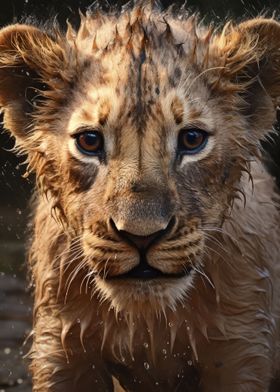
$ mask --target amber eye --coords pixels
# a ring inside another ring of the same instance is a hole
[[[104,140],[103,136],[101,132],[97,130],[86,130],[74,136],[76,140],[76,144],[79,150],[83,153],[87,155],[94,155],[92,156],[100,155],[103,151],[104,144]]]
[[[189,129],[185,128],[187,129],[182,129],[179,134],[178,143],[178,149],[179,153],[184,154],[195,154],[199,152],[206,146],[208,139],[208,134],[206,131],[196,128],[191,128]]]

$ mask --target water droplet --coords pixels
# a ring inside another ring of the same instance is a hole
[[[4,351],[5,354],[8,355],[11,353],[11,348],[5,348]]]
[[[159,382],[155,382],[155,385],[158,386],[159,386]]]
[[[162,352],[165,356],[167,354],[167,350],[164,348],[163,347]]]
[[[93,363],[92,368],[93,369],[95,369],[95,365]]]
[[[144,362],[144,367],[147,371],[150,367],[150,366],[148,362]]]
[[[191,360],[187,361],[188,365],[191,366],[193,365],[191,364],[193,364]]]
[[[168,325],[169,327],[173,327],[173,323],[171,322],[169,322]]]
[[[143,344],[146,349],[150,346],[149,345],[147,342],[143,342],[145,343]]]
[[[19,385],[23,383],[23,379],[19,378],[18,377],[17,382]]]

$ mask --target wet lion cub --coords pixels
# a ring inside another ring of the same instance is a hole
[[[107,14],[97,11],[82,17],[78,32],[70,26],[66,34],[57,31],[47,32],[30,25],[12,25],[0,30],[0,102],[4,112],[5,127],[15,136],[18,150],[28,154],[28,170],[37,173],[37,201],[35,206],[33,241],[30,251],[30,266],[35,287],[34,332],[31,362],[34,392],[114,391],[118,382],[125,391],[141,392],[145,391],[266,392],[279,371],[280,306],[279,205],[273,182],[259,160],[260,140],[272,129],[280,92],[280,24],[272,19],[256,19],[236,25],[228,24],[220,31],[205,27],[184,11],[176,15],[170,11],[162,12],[150,4],[141,2],[131,8]]]

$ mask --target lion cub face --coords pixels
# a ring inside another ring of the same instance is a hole
[[[273,100],[278,93],[273,82],[274,69],[267,60],[262,74],[259,60],[264,53],[266,33],[277,28],[276,22],[253,21],[235,28],[229,27],[219,34],[198,26],[193,18],[177,18],[168,13],[164,15],[148,7],[140,6],[119,15],[92,15],[83,19],[77,34],[70,27],[66,36],[59,35],[55,38],[31,26],[11,26],[1,31],[0,40],[2,51],[0,74],[1,84],[0,98],[5,110],[5,124],[16,135],[19,147],[29,153],[29,167],[36,171],[41,188],[48,194],[51,207],[57,211],[73,237],[76,248],[78,243],[83,265],[98,291],[115,306],[127,307],[136,303],[165,306],[172,306],[186,295],[205,259],[209,237],[220,228],[238,190],[240,177],[260,138],[273,122]],[[263,85],[272,95],[263,95]],[[268,54],[273,58],[273,47]],[[257,83],[261,76],[262,84]]]
[[[135,33],[131,39],[131,47],[122,42],[108,50],[100,52],[84,72],[80,87],[74,92],[63,129],[62,145],[65,152],[60,158],[62,167],[67,167],[67,177],[62,181],[65,186],[63,194],[66,215],[74,222],[79,222],[78,229],[86,262],[95,277],[95,282],[99,290],[115,304],[126,302],[117,298],[124,296],[132,302],[156,300],[171,304],[186,294],[203,262],[207,237],[220,228],[233,193],[232,189],[240,175],[240,151],[234,144],[244,125],[244,121],[225,94],[217,97],[207,85],[207,75],[196,69],[188,50],[181,59],[172,45],[165,41],[166,48],[155,48],[150,40],[144,41],[143,34]]]

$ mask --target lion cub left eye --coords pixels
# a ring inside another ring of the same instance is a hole
[[[83,154],[95,156],[99,155],[103,152],[104,146],[104,140],[103,136],[101,132],[97,130],[93,130],[89,129],[90,130],[85,130],[75,135],[74,136],[74,137],[76,141],[76,145],[80,152],[84,153]]]
[[[197,128],[185,128],[187,129],[182,129],[179,134],[178,141],[178,152],[182,154],[196,154],[200,152],[206,146],[208,139],[209,134],[205,131]]]

